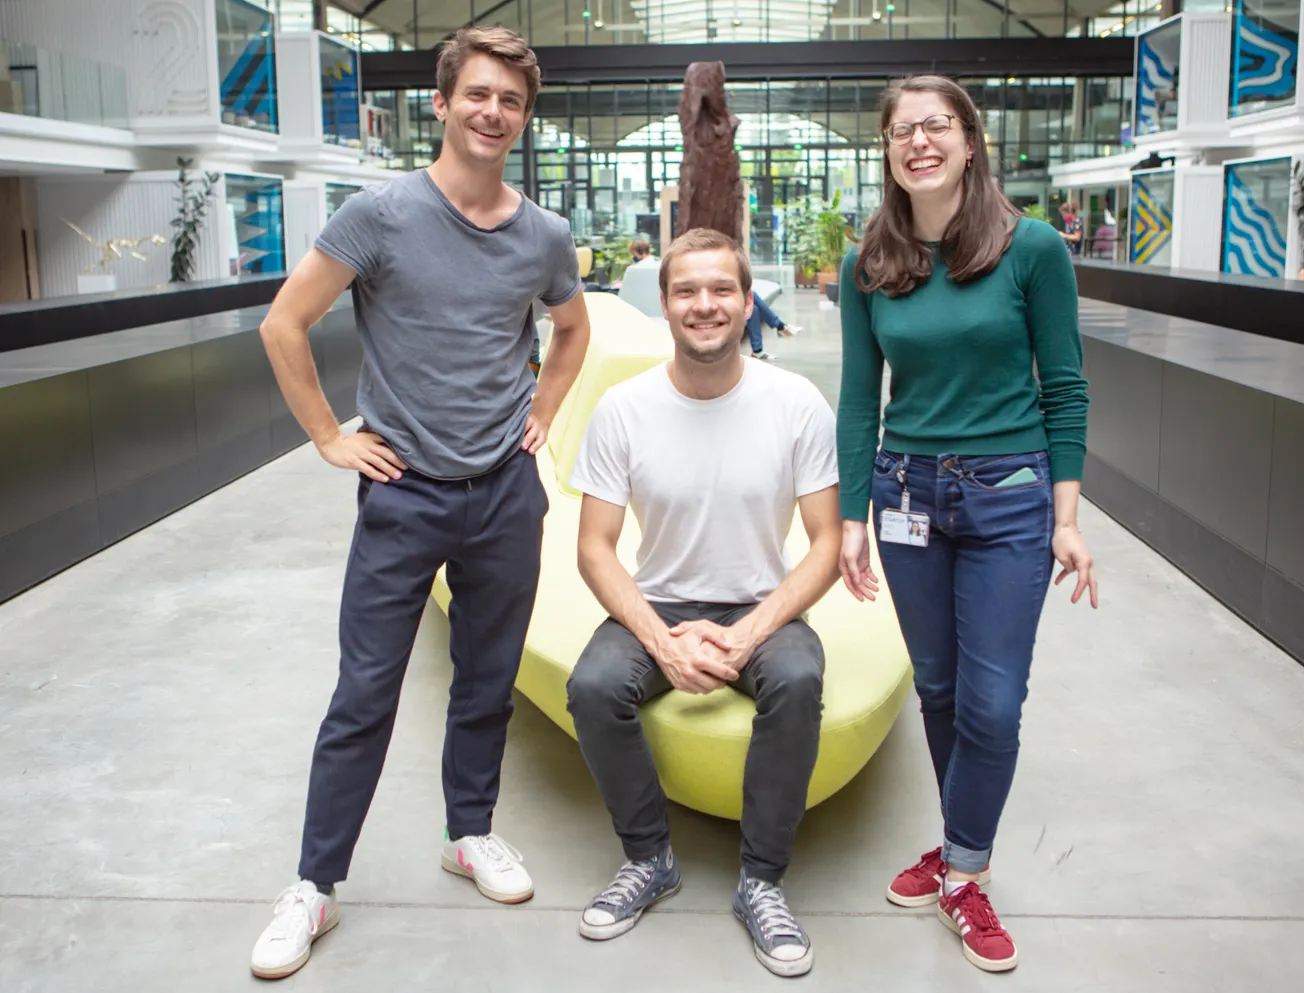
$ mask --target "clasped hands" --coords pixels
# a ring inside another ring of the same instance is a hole
[[[673,687],[688,693],[705,694],[712,692],[735,680],[752,655],[758,642],[745,618],[735,625],[726,627],[704,619],[696,619],[682,622],[668,629],[658,638],[655,659]]]

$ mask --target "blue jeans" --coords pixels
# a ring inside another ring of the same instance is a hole
[[[898,472],[904,465],[912,512],[927,513],[932,525],[927,548],[878,542],[878,552],[913,666],[915,682],[940,795],[944,825],[943,858],[959,872],[977,873],[988,865],[999,820],[1012,782],[1019,746],[1019,731],[1037,628],[1052,572],[1053,495],[1046,452],[1013,455],[915,457],[880,451],[875,462],[872,496],[876,535],[882,509],[900,508],[902,488]],[[995,485],[1024,467],[1033,471],[1036,480],[1000,488]]]
[[[784,327],[784,322],[762,299],[758,294],[753,291],[754,310],[746,323],[746,331],[750,339],[753,352],[763,351],[762,323],[778,329]]]

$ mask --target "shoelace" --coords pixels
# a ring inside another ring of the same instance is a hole
[[[781,889],[776,885],[760,880],[748,880],[748,902],[752,906],[758,925],[767,940],[782,936],[802,938],[803,933],[789,909]]]
[[[461,840],[475,850],[477,858],[488,862],[496,869],[509,869],[523,860],[522,855],[507,842],[494,833],[483,836],[471,836]]]
[[[941,857],[941,851],[940,847],[933,851],[924,854],[916,865],[909,868],[906,872],[925,880],[932,881],[934,876],[938,873],[943,861]]]
[[[287,938],[290,932],[304,926],[311,928],[310,913],[307,903],[302,894],[295,885],[281,891],[273,905],[273,920],[270,928],[273,938]],[[295,913],[296,905],[302,906],[303,914]]]
[[[655,860],[625,862],[613,881],[595,900],[594,904],[603,904],[622,910],[650,882],[655,870]]]
[[[1004,929],[995,914],[989,899],[976,884],[968,883],[963,891],[958,905],[967,923],[981,931],[1000,931]]]

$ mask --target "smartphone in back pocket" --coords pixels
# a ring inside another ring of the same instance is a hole
[[[1023,467],[1007,477],[994,484],[997,487],[1006,487],[1036,482],[1038,478],[1032,470],[1026,467]]]

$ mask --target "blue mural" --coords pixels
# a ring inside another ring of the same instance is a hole
[[[1284,277],[1287,255],[1286,225],[1289,221],[1290,191],[1290,159],[1262,161],[1225,166],[1225,193],[1222,271],[1274,278]]]
[[[283,196],[281,180],[228,174],[226,178],[227,202],[233,205],[235,211],[240,271],[248,273],[273,273],[285,271]]]
[[[321,72],[323,133],[327,141],[346,144],[360,143],[360,99],[357,52],[321,36],[319,42]]]
[[[1139,37],[1137,42],[1136,135],[1142,135],[1173,129],[1176,125],[1176,97],[1181,23],[1177,22],[1154,29]]]
[[[223,120],[227,123],[275,132],[278,128],[275,76],[275,62],[272,15],[268,11],[240,0],[218,0],[216,7],[218,26],[218,58],[221,75],[220,96]]]
[[[1234,115],[1254,112],[1293,103],[1297,86],[1299,5],[1284,11],[1286,24],[1271,20],[1244,4],[1242,0],[1240,13],[1236,14],[1233,40],[1230,112]]]

